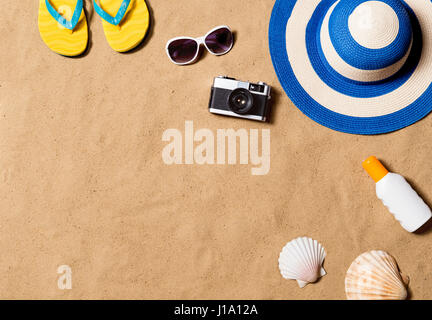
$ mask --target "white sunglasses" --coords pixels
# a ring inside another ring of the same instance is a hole
[[[210,53],[217,56],[223,55],[227,53],[232,49],[234,40],[231,29],[227,26],[218,26],[207,33],[205,36],[197,38],[185,37],[177,37],[167,41],[166,50],[168,56],[172,62],[178,65],[185,65],[193,63],[198,59],[201,44],[203,44]]]

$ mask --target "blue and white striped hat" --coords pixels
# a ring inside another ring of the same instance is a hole
[[[292,101],[302,112],[315,121],[334,130],[357,134],[378,134],[394,131],[410,125],[426,116],[432,109],[432,0],[276,0],[271,19],[269,33],[270,50],[275,70],[284,89]]]

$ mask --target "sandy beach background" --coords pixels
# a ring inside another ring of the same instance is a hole
[[[148,1],[152,16],[152,28],[144,44],[129,54],[114,53],[106,41],[100,19],[93,11],[90,0],[85,0],[90,30],[89,50],[81,57],[73,59],[60,56],[50,51],[40,38],[37,22],[39,0],[2,1],[0,71],[0,298],[69,299],[344,299],[344,279],[347,268],[359,254],[372,249],[386,250],[396,258],[402,271],[410,277],[411,299],[432,299],[432,230],[428,227],[420,234],[408,234],[376,197],[373,182],[362,169],[361,162],[370,155],[377,155],[391,170],[403,174],[415,187],[428,203],[432,203],[432,176],[431,153],[432,115],[408,128],[394,133],[372,137],[343,134],[318,125],[295,108],[282,90],[272,66],[267,40],[268,25],[274,0],[223,0]],[[184,132],[185,120],[192,120],[196,129],[271,129],[271,169],[267,176],[252,176],[248,165],[166,165],[162,160],[162,133],[171,127]],[[219,75],[228,75],[243,80],[264,81],[274,87],[273,120],[266,124],[210,114],[207,109],[212,78]],[[316,284],[300,289],[295,281],[284,280],[279,273],[277,260],[281,248],[291,239],[306,235],[323,243],[328,254],[324,266],[328,274]],[[189,67],[177,67],[165,55],[166,40],[180,35],[201,36],[214,27],[227,24],[237,33],[233,51],[221,58],[204,52],[199,62]],[[65,264],[72,268],[73,290],[59,290],[57,268]]]

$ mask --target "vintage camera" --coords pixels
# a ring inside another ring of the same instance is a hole
[[[211,92],[211,96],[209,106],[209,110],[211,113],[236,117],[260,121],[266,121],[269,114],[269,104],[271,87],[262,82],[256,84],[247,82],[239,81],[235,79],[224,76],[221,76],[214,79],[214,83]]]

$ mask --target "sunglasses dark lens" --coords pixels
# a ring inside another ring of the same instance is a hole
[[[221,28],[214,31],[208,35],[205,39],[205,41],[206,45],[211,52],[215,54],[220,54],[227,53],[231,48],[233,44],[233,37],[232,33],[229,29],[225,28]]]
[[[169,44],[168,49],[169,54],[172,60],[177,63],[187,63],[192,61],[196,55],[198,50],[198,44],[195,40],[189,39],[178,39],[180,40],[175,40]]]

